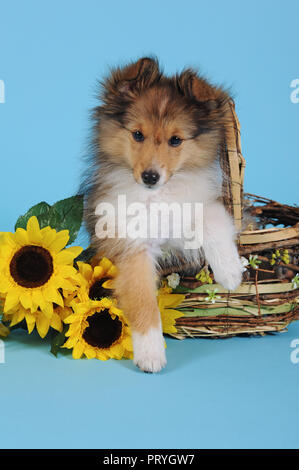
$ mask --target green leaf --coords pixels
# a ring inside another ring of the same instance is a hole
[[[59,214],[58,215],[54,209],[53,211],[53,207],[50,207],[50,209],[48,213],[43,214],[38,218],[40,225],[41,228],[48,226],[55,229],[59,232],[59,227],[61,222],[61,218]]]
[[[68,329],[68,325],[64,325],[62,332],[59,332],[54,335],[51,342],[51,353],[56,357],[57,357],[58,351],[64,343],[66,340],[65,333],[66,333]]]
[[[39,222],[41,228],[42,228],[48,225],[47,222],[48,219],[51,206],[45,202],[40,202],[29,209],[27,213],[19,217],[15,225],[15,229],[20,228],[26,229],[27,223],[31,216],[36,216]]]
[[[68,230],[70,238],[69,239],[68,245],[73,243],[77,236],[81,226],[83,217],[83,196],[77,195],[58,201],[52,206],[45,202],[40,202],[29,209],[27,213],[19,217],[15,225],[15,230],[18,228],[22,228],[26,229],[27,223],[31,216],[36,216],[37,218],[41,229],[42,228],[49,226],[57,231]]]
[[[70,244],[74,242],[77,236],[81,226],[83,217],[83,196],[78,195],[59,201],[53,205],[51,209],[52,215],[52,223],[51,227],[55,228],[57,230],[69,230],[70,238],[68,244]]]
[[[6,326],[1,322],[0,323],[0,337],[3,337],[4,338],[8,336],[10,332],[9,328]]]

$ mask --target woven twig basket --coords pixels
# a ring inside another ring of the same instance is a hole
[[[176,321],[177,333],[172,335],[178,338],[191,337],[224,337],[242,334],[262,334],[284,330],[291,321],[299,319],[299,283],[295,282],[298,278],[299,264],[299,208],[280,204],[274,201],[249,194],[243,195],[243,186],[245,163],[241,150],[240,127],[233,102],[231,102],[231,122],[225,130],[225,138],[220,150],[220,161],[223,174],[223,201],[228,211],[233,217],[239,234],[238,245],[240,255],[251,261],[256,260],[247,266],[242,283],[236,291],[229,292],[217,284],[203,284],[195,277],[194,267],[186,266],[180,272],[181,282],[174,292],[185,293],[185,298],[178,308],[185,314]],[[217,289],[217,294],[212,303],[207,293],[211,290]],[[178,271],[177,267],[173,266],[164,270],[164,275]],[[248,226],[242,232],[242,227],[249,213],[250,217]],[[197,272],[202,268],[197,267]]]

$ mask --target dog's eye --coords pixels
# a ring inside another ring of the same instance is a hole
[[[169,140],[168,142],[170,146],[176,147],[180,145],[182,143],[182,139],[181,139],[177,136],[172,136]]]
[[[132,133],[133,137],[135,141],[140,142],[144,141],[144,137],[142,133],[140,131],[136,131]]]

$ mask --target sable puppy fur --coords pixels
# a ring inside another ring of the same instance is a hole
[[[222,183],[217,151],[223,142],[225,126],[230,118],[229,95],[220,87],[214,87],[190,68],[170,78],[161,72],[157,59],[143,58],[122,68],[115,68],[101,84],[101,105],[95,108],[93,114],[93,156],[81,188],[85,196],[85,219],[93,247],[99,258],[104,255],[112,259],[119,269],[115,287],[117,297],[129,320],[133,335],[134,361],[144,371],[158,372],[166,363],[160,318],[156,300],[157,264],[163,249],[167,248],[175,256],[199,261],[204,255],[214,272],[215,279],[228,289],[235,289],[240,284],[242,268],[234,241],[235,234],[233,222],[220,201]],[[134,202],[164,202],[169,203],[202,202],[204,207],[203,242],[201,250],[184,250],[184,240],[154,240],[124,238],[118,237],[117,228],[115,238],[98,238],[95,229],[99,217],[96,213],[96,208],[100,202],[108,202],[117,207],[117,197],[121,194],[126,195],[127,203]],[[145,175],[157,174],[157,181],[149,187]]]

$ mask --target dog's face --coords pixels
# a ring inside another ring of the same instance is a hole
[[[220,89],[212,87],[204,80],[199,78],[193,71],[187,70],[180,75],[170,78],[163,76],[160,71],[157,62],[151,59],[140,59],[138,62],[122,69],[115,70],[103,85],[103,106],[97,108],[95,115],[99,117],[97,127],[99,148],[103,157],[107,161],[130,169],[138,183],[150,188],[156,188],[166,183],[173,174],[180,171],[202,168],[208,166],[216,157],[221,138],[228,105],[228,96]]]

